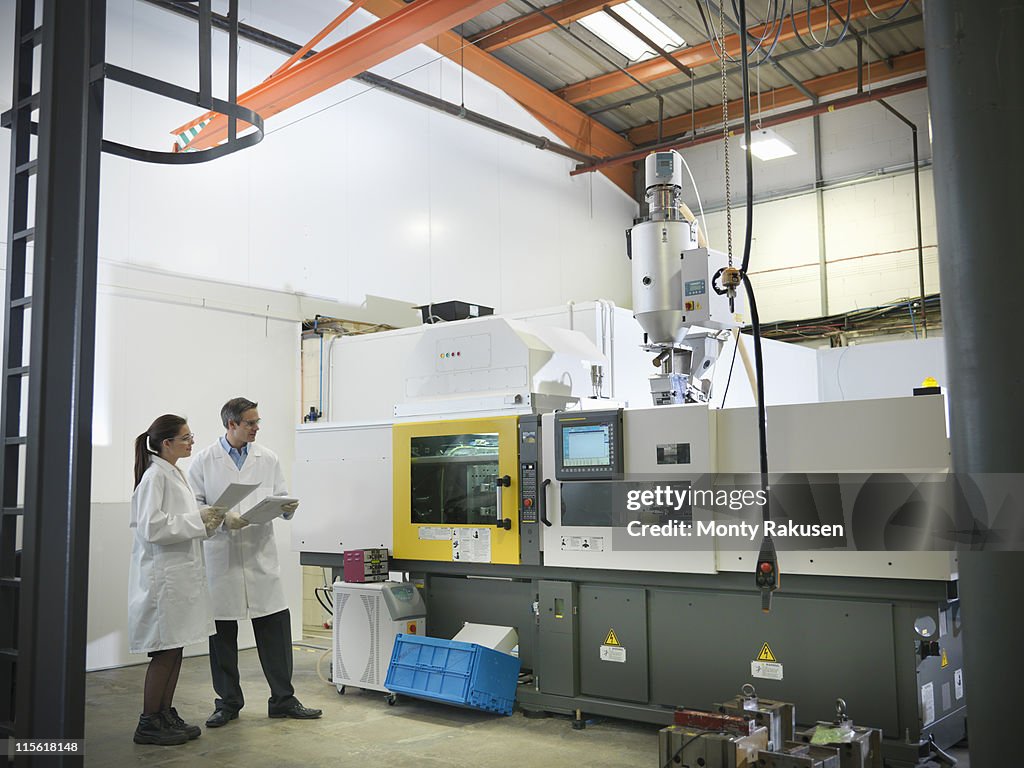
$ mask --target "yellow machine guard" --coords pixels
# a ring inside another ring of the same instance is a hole
[[[491,564],[520,564],[518,505],[518,464],[517,415],[484,418],[405,423],[393,425],[393,556],[400,559],[453,562],[452,538],[437,538],[441,529],[490,528]],[[498,433],[498,475],[511,477],[511,485],[502,488],[502,517],[511,520],[511,528],[506,530],[495,525],[435,523],[416,523],[411,521],[412,497],[412,473],[411,450],[413,438],[457,435],[475,433]]]

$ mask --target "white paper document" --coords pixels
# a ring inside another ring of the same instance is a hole
[[[294,503],[298,501],[296,497],[280,496],[269,496],[259,503],[241,515],[241,517],[251,523],[259,523],[268,522],[284,514],[283,506],[287,504]]]
[[[232,483],[227,487],[216,501],[212,503],[207,500],[210,506],[222,508],[228,510],[237,505],[259,487],[259,483],[254,484]]]
[[[487,528],[453,528],[452,533],[452,562],[480,562],[487,563],[491,562],[491,530]]]

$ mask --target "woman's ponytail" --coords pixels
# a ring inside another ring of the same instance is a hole
[[[135,443],[134,476],[135,482],[133,487],[138,487],[141,481],[142,476],[151,464],[151,453],[148,449],[148,440],[149,434],[148,431],[142,433],[136,438]]]

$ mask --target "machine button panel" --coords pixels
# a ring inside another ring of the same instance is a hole
[[[524,462],[520,466],[520,523],[537,523],[537,464]]]

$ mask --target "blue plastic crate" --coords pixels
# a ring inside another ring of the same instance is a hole
[[[513,709],[520,665],[518,658],[479,645],[423,636],[399,634],[396,639],[384,686],[390,691],[444,703],[510,715]]]

